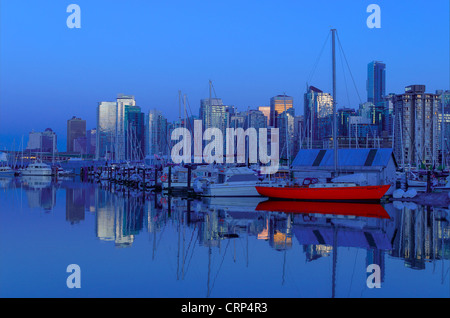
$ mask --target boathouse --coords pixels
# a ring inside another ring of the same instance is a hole
[[[398,167],[392,148],[378,148],[376,149],[364,148],[362,149],[338,149],[338,157],[337,174],[335,170],[334,157],[334,149],[304,149],[300,150],[292,164],[293,177],[301,183],[304,178],[310,177],[317,178],[322,182],[334,180],[353,182],[357,182],[361,185],[395,184],[396,178],[396,171]]]

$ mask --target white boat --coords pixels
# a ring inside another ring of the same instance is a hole
[[[427,182],[426,181],[416,180],[408,180],[407,183],[408,187],[425,187],[427,186]]]
[[[194,191],[199,195],[207,197],[259,197],[260,195],[256,190],[256,186],[269,186],[275,183],[274,182],[268,181],[261,181],[256,173],[252,170],[246,167],[236,167],[234,168],[229,168],[219,173],[217,180],[213,181],[205,178],[197,178],[194,182]]]
[[[412,171],[409,171],[408,177],[406,182],[407,182],[408,187],[427,187],[427,181],[421,179],[419,175]]]
[[[0,176],[14,176],[15,172],[11,167],[7,166],[1,166],[0,169]]]
[[[27,167],[21,170],[22,177],[23,176],[50,176],[52,175],[52,171],[50,166],[44,163],[32,163]]]
[[[57,167],[56,170],[57,175],[61,177],[68,176],[70,176],[74,174],[73,170],[65,170],[61,167]]]

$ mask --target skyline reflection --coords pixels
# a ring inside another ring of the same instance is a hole
[[[238,199],[228,200],[211,198],[198,200],[166,196],[159,194],[136,192],[123,188],[68,180],[61,180],[57,183],[46,180],[29,180],[17,178],[13,180],[4,188],[32,209],[40,208],[46,213],[59,208],[62,204],[65,210],[65,221],[72,226],[93,220],[93,224],[88,231],[79,234],[92,233],[98,241],[105,242],[104,249],[111,245],[117,248],[139,249],[143,238],[153,261],[165,254],[176,260],[176,280],[183,280],[192,263],[210,261],[225,258],[225,253],[240,246],[245,250],[241,253],[233,252],[233,262],[237,262],[238,254],[247,266],[252,262],[252,255],[259,260],[264,257],[260,250],[272,249],[276,254],[294,253],[297,259],[300,255],[307,264],[319,264],[326,259],[331,261],[330,283],[331,297],[336,297],[341,268],[337,264],[349,264],[349,259],[342,255],[354,250],[365,252],[364,265],[376,264],[380,266],[382,283],[386,283],[388,267],[386,257],[401,261],[407,270],[425,270],[428,264],[450,260],[450,230],[448,209],[425,206],[391,204],[307,203],[278,202],[275,206],[263,198]],[[207,264],[208,273],[206,297],[214,296],[214,277],[218,275]],[[290,265],[283,263],[281,269],[280,283],[286,284],[285,272]],[[360,265],[354,270],[364,274],[359,280],[366,280],[365,268]],[[216,271],[222,267],[216,264]],[[202,258],[196,259],[201,252]]]

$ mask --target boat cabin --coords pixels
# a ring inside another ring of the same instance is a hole
[[[375,149],[366,148],[362,149],[338,149],[338,157],[337,174],[335,170],[333,149],[303,149],[299,151],[291,167],[293,172],[294,178],[300,182],[306,178],[318,178],[320,183],[329,182],[341,182],[355,183],[362,186],[373,185],[382,185],[395,184],[396,178],[396,171],[398,166],[391,148],[381,148]]]

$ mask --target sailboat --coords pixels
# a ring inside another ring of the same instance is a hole
[[[390,188],[390,185],[360,186],[353,183],[319,183],[316,178],[305,178],[302,185],[268,186],[256,186],[257,192],[261,195],[269,198],[286,200],[331,201],[377,201],[381,200]],[[333,90],[333,132],[334,154],[334,172],[338,175],[338,154],[336,104],[336,71],[335,48],[335,41],[336,29],[332,29],[332,68]]]

